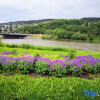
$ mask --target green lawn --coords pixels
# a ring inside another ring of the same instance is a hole
[[[67,50],[66,48],[66,51],[58,51],[60,50],[56,51],[58,50],[54,51],[51,50],[47,49],[49,50],[44,50],[32,49],[18,48],[12,48],[4,47],[0,47],[0,53],[5,52],[13,52],[14,50],[19,53],[18,54],[18,55],[15,56],[22,56],[26,54],[29,54],[33,56],[36,56],[37,54],[43,57],[48,58],[53,60],[54,59],[63,59],[64,56],[68,56],[70,51],[69,49]],[[82,56],[91,55],[96,58],[100,58],[100,52],[96,52],[84,51],[78,51],[77,49],[76,54],[76,56]]]
[[[34,77],[23,75],[8,76],[4,76],[0,75],[0,100],[100,100],[100,79],[89,80],[85,79],[77,78],[71,77],[73,78],[57,78],[53,77],[49,78],[41,77]],[[93,98],[94,97],[89,96],[85,96],[85,90],[86,90],[98,93],[97,94],[97,96]]]

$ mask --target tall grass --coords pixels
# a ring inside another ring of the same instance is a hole
[[[0,79],[0,100],[100,100],[100,95],[99,97],[100,91],[100,79],[90,80],[83,79],[77,78],[54,78],[56,77],[46,78],[41,77],[36,78],[32,78],[28,76],[23,76],[19,75],[13,76],[2,76],[1,74]],[[87,96],[86,97],[84,91],[86,90],[96,92],[98,95],[95,97]]]
[[[2,47],[6,46],[5,47],[15,48],[19,48],[32,49],[40,50],[44,50],[57,51],[66,51],[71,49],[62,48],[58,47],[49,47],[37,46],[33,46],[29,44],[23,44],[19,45],[15,44],[4,44],[4,42],[2,46],[1,44],[0,47],[4,46]]]

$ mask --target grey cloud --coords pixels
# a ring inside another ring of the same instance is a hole
[[[99,8],[100,10],[100,0],[11,0],[11,2],[7,0],[0,0],[0,21],[7,21],[24,20],[36,19],[51,18],[74,18],[91,17],[100,17]]]

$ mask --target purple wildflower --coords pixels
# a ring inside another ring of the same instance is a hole
[[[11,52],[4,52],[1,54],[5,55],[9,55],[13,53]]]
[[[66,64],[63,60],[55,60],[51,62],[50,65],[51,67],[55,67],[53,66],[58,65],[62,67],[60,68],[66,68],[67,65]]]

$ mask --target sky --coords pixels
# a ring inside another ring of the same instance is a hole
[[[34,20],[43,19],[52,18],[57,19],[55,18],[60,19],[64,18],[71,19],[77,19],[85,17],[100,17],[100,0],[0,0],[0,22],[8,22],[12,21],[29,20]]]

